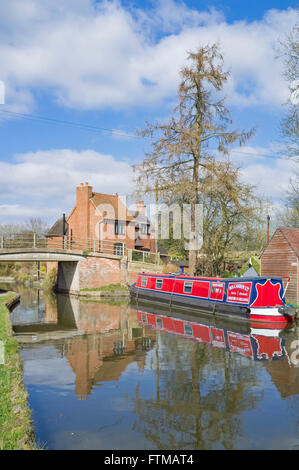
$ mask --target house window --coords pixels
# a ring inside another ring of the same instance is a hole
[[[162,289],[163,281],[163,279],[156,279],[156,281],[155,288],[158,289]]]
[[[140,227],[140,233],[144,235],[148,235],[149,233],[148,229],[148,225],[146,224],[141,224]]]
[[[184,286],[183,291],[185,293],[191,293],[192,291],[193,283],[191,282],[184,282]]]
[[[123,222],[116,220],[115,223],[115,234],[118,235],[125,235],[125,222]]]
[[[147,285],[147,278],[142,277],[141,282],[141,287],[146,287]]]
[[[120,256],[124,256],[125,250],[125,245],[122,243],[115,243],[114,246],[114,254]]]

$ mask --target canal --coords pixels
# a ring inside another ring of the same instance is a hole
[[[95,449],[116,450],[127,449],[162,450],[173,449],[299,449],[299,330],[295,327],[279,330],[254,325],[234,324],[194,317],[180,312],[166,312],[143,306],[134,309],[126,300],[106,302],[83,300],[67,295],[47,295],[40,290],[8,285],[9,289],[17,290],[21,295],[21,303],[11,312],[11,320],[23,363],[25,385],[29,395],[29,405],[32,410],[36,440],[44,449]]]

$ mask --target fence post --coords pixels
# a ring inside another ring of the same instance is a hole
[[[4,237],[2,234],[1,239],[1,248],[4,248]]]
[[[34,233],[33,236],[33,248],[36,248],[36,233]]]
[[[132,252],[133,250],[132,249],[128,249],[128,261],[131,262],[132,262]]]

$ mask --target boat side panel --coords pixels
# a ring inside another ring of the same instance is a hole
[[[251,307],[274,307],[278,305],[281,306],[284,304],[283,299],[283,289],[282,282],[276,281],[267,280],[264,282],[255,282],[255,298],[251,303]]]
[[[272,314],[273,307],[284,306],[282,279],[277,278],[265,279],[258,278],[251,280],[237,280],[240,282],[234,282],[230,279],[219,281],[192,278],[184,276],[166,275],[146,275],[140,274],[136,286],[131,287],[132,296],[138,297],[150,302],[152,301],[179,308],[184,308],[196,310],[217,315],[228,315],[231,317],[246,319],[253,319],[256,321],[291,321],[283,312],[276,311]],[[187,280],[189,287],[192,282],[192,292],[184,291],[184,285]],[[160,287],[156,283],[156,279],[161,279]]]

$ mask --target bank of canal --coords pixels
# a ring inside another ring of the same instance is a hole
[[[20,303],[11,314],[11,321],[23,363],[24,379],[32,412],[36,440],[44,449],[136,449],[159,450],[175,449],[299,449],[298,427],[299,421],[299,332],[296,327],[280,331],[236,323],[221,324],[211,319],[195,319],[178,311],[174,318],[165,316],[165,312],[148,311],[145,307],[137,309],[130,305],[127,300],[104,302],[64,295],[46,296],[37,289],[23,289]]]
[[[9,316],[10,310],[19,299],[19,295],[13,292],[3,293],[0,292],[0,450],[28,450],[35,449],[34,436],[30,412],[27,401],[28,396],[24,386],[22,366],[18,350],[18,343],[13,337],[12,329]]]

